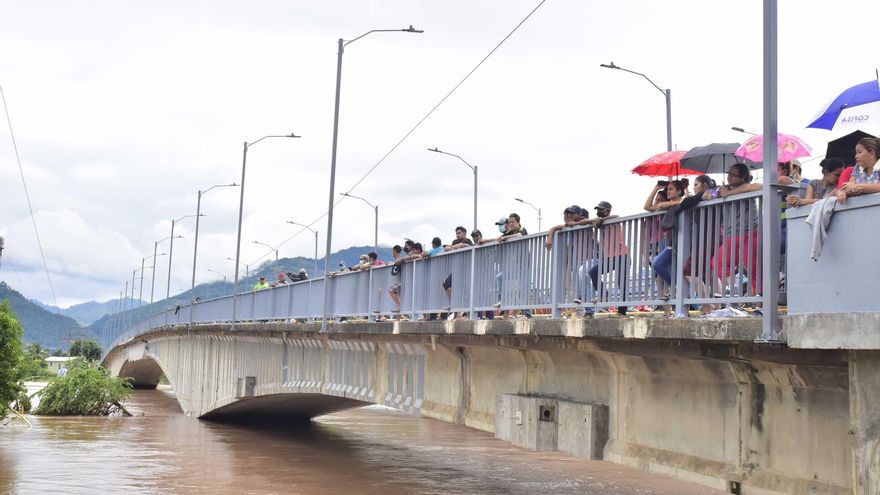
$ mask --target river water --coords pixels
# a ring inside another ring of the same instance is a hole
[[[147,494],[641,494],[716,494],[721,492],[605,462],[586,461],[558,453],[539,453],[515,447],[485,432],[405,414],[375,406],[323,416],[306,425],[288,429],[224,424],[187,418],[182,413],[170,389],[133,392],[126,406],[136,417],[30,417],[32,429],[17,420],[0,430],[0,494],[81,494],[104,493]]]

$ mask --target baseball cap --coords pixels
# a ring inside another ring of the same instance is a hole
[[[573,205],[568,207],[564,210],[563,214],[583,214],[584,210],[580,207],[577,205]]]
[[[605,201],[601,201],[594,209],[610,209],[613,207],[612,206],[609,202]]]
[[[477,235],[481,237],[482,237],[482,234],[480,230],[476,229],[469,234],[472,236]]]
[[[496,223],[495,221],[495,225],[506,225],[507,221],[508,221],[508,217],[504,216],[506,217],[501,217]]]

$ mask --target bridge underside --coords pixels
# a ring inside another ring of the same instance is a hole
[[[163,371],[157,362],[152,359],[138,359],[140,360],[126,361],[118,373],[118,376],[131,378],[133,387],[137,389],[155,389],[160,382]]]
[[[367,406],[372,403],[346,398],[315,393],[305,394],[279,394],[242,398],[237,401],[205,414],[201,418],[211,420],[254,423],[254,421],[287,423],[299,421],[309,421],[311,418],[343,410]]]

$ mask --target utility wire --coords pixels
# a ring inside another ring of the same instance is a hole
[[[55,308],[58,313],[58,304],[47,265],[32,206],[17,146],[5,97],[2,87],[0,85],[0,96],[2,99],[12,142],[28,206],[43,265]]]
[[[525,23],[547,0],[542,0],[472,69],[444,96],[421,119],[377,162],[348,189],[345,194],[350,194],[390,156],[415,131],[470,77],[475,72],[480,68],[487,59],[491,56]],[[280,247],[308,229],[303,228],[278,245]],[[248,264],[252,265],[269,256],[272,253],[266,253]],[[327,216],[326,212],[308,224],[310,227]],[[343,196],[334,203],[334,207],[344,200],[346,196]]]

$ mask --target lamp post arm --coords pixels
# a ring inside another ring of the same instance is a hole
[[[342,40],[341,47],[347,46],[348,45],[370,34],[377,32],[399,32],[422,33],[425,31],[421,30],[417,30],[410,26],[409,28],[399,29],[377,29],[371,30],[351,40],[346,41]]]
[[[614,68],[643,77],[646,80],[665,96],[667,91],[660,87],[646,75],[642,73],[623,68],[621,67],[615,66],[611,68]]]

